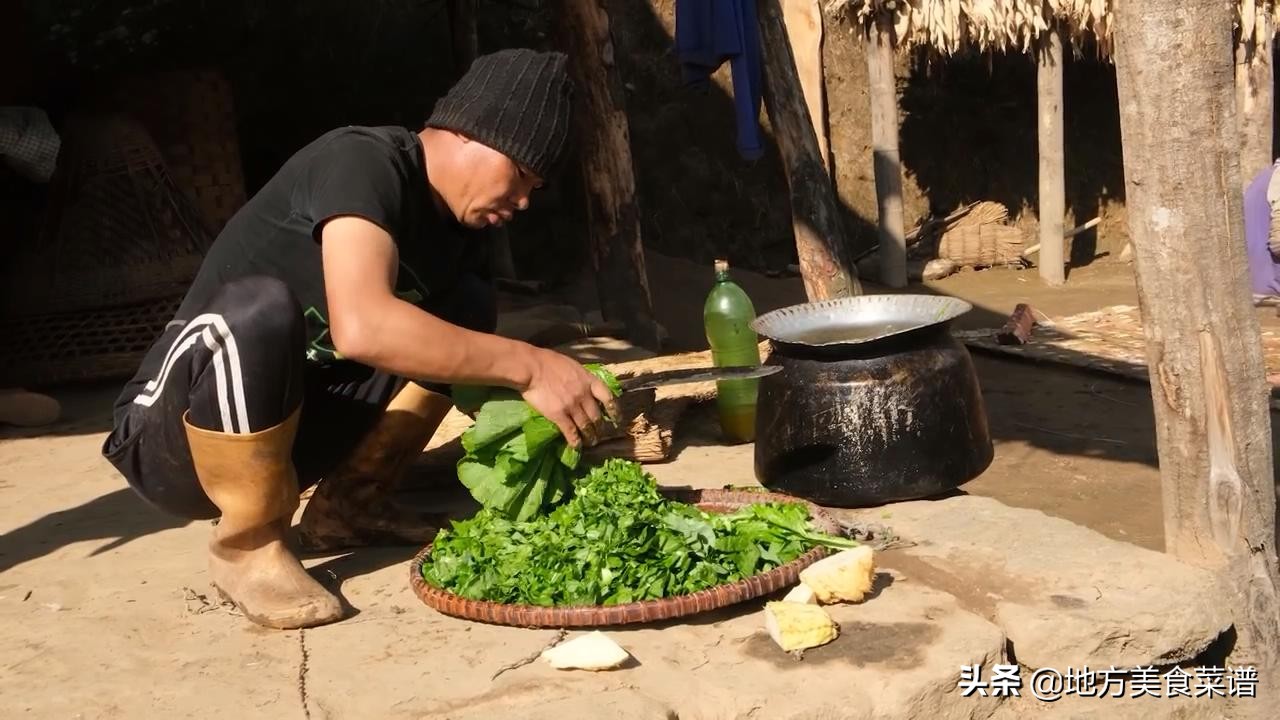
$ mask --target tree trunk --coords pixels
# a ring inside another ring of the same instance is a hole
[[[899,153],[899,129],[893,46],[893,26],[891,16],[882,12],[877,16],[875,26],[867,34],[866,50],[869,74],[874,171],[878,210],[880,281],[891,288],[906,287],[907,281],[901,167]]]
[[[606,0],[556,0],[551,4],[562,45],[570,59],[570,68],[577,87],[576,119],[587,207],[588,234],[602,314],[606,321],[620,320],[626,327],[629,340],[652,351],[660,349],[657,326],[654,318],[641,238],[639,205],[636,192],[623,83],[616,68]]]
[[[830,174],[831,164],[826,124],[826,109],[822,46],[824,30],[822,10],[818,0],[783,0],[784,21],[802,89],[819,148],[819,153],[825,168]]]
[[[1236,640],[1230,661],[1258,666],[1261,684],[1276,677],[1280,641],[1273,473],[1269,409],[1258,324],[1247,286],[1237,122],[1232,74],[1232,5],[1214,0],[1149,0],[1143,3],[1126,2],[1115,5],[1115,48],[1128,210],[1157,428],[1167,551],[1186,561],[1222,572],[1224,600],[1234,609]]]
[[[808,297],[810,301],[861,294],[861,289],[843,231],[835,195],[825,164],[822,160],[799,80],[785,25],[779,0],[761,0],[758,7],[764,65],[764,100],[786,171],[789,186],[794,232],[800,267]]]
[[[1063,63],[1062,40],[1060,31],[1055,27],[1045,33],[1036,52],[1038,96],[1039,188],[1038,226],[1039,230],[1039,269],[1042,280],[1050,286],[1062,285],[1065,280],[1064,227],[1065,191],[1063,107]]]
[[[1237,47],[1236,79],[1237,83],[1237,98],[1241,136],[1241,181],[1246,186],[1257,174],[1273,163],[1273,137],[1274,85],[1272,61],[1274,30],[1269,12],[1258,13],[1256,23],[1261,25],[1249,37],[1242,37]]]

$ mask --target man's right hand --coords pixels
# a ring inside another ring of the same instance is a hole
[[[523,399],[537,411],[555,423],[571,446],[578,448],[596,443],[599,425],[603,418],[602,410],[616,420],[620,416],[617,404],[608,387],[579,363],[565,355],[553,351],[535,348],[530,383],[522,392]]]

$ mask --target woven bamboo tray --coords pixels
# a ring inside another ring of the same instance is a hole
[[[611,606],[546,607],[504,604],[467,599],[430,585],[422,578],[422,569],[432,550],[429,544],[410,563],[410,579],[413,590],[424,603],[445,615],[492,624],[534,628],[546,627],[561,628],[599,627],[654,622],[693,615],[725,607],[769,594],[797,584],[800,571],[827,555],[827,548],[816,548],[789,563],[734,583],[717,586],[691,594]],[[819,507],[786,495],[763,492],[665,488],[660,491],[671,499],[696,505],[705,511],[715,513],[731,512],[747,505],[764,502],[802,502],[808,506],[812,524],[824,533],[841,534],[839,523]]]

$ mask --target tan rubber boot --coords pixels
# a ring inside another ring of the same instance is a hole
[[[52,397],[19,389],[0,389],[0,424],[8,424],[21,427],[38,427],[48,425],[57,421],[62,413],[60,403]]]
[[[420,454],[452,406],[452,399],[409,382],[392,400],[383,414],[344,462],[319,482],[304,511],[297,530],[301,547],[310,553],[368,546],[426,545],[449,519],[442,513],[417,513],[396,505],[391,498],[411,464]]]
[[[209,545],[209,571],[213,585],[251,621],[263,626],[286,629],[316,626],[341,619],[344,613],[341,602],[311,577],[285,543],[291,518],[299,503],[298,483],[290,455],[301,411],[297,411],[281,424],[259,432],[247,434],[230,434],[196,428],[183,416],[197,477],[206,493],[222,514]]]

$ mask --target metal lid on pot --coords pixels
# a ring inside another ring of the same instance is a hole
[[[814,347],[824,347],[862,344],[925,327],[945,323],[971,310],[973,305],[961,299],[944,296],[900,294],[883,294],[841,298],[789,306],[761,315],[752,324],[752,330],[775,342]]]

